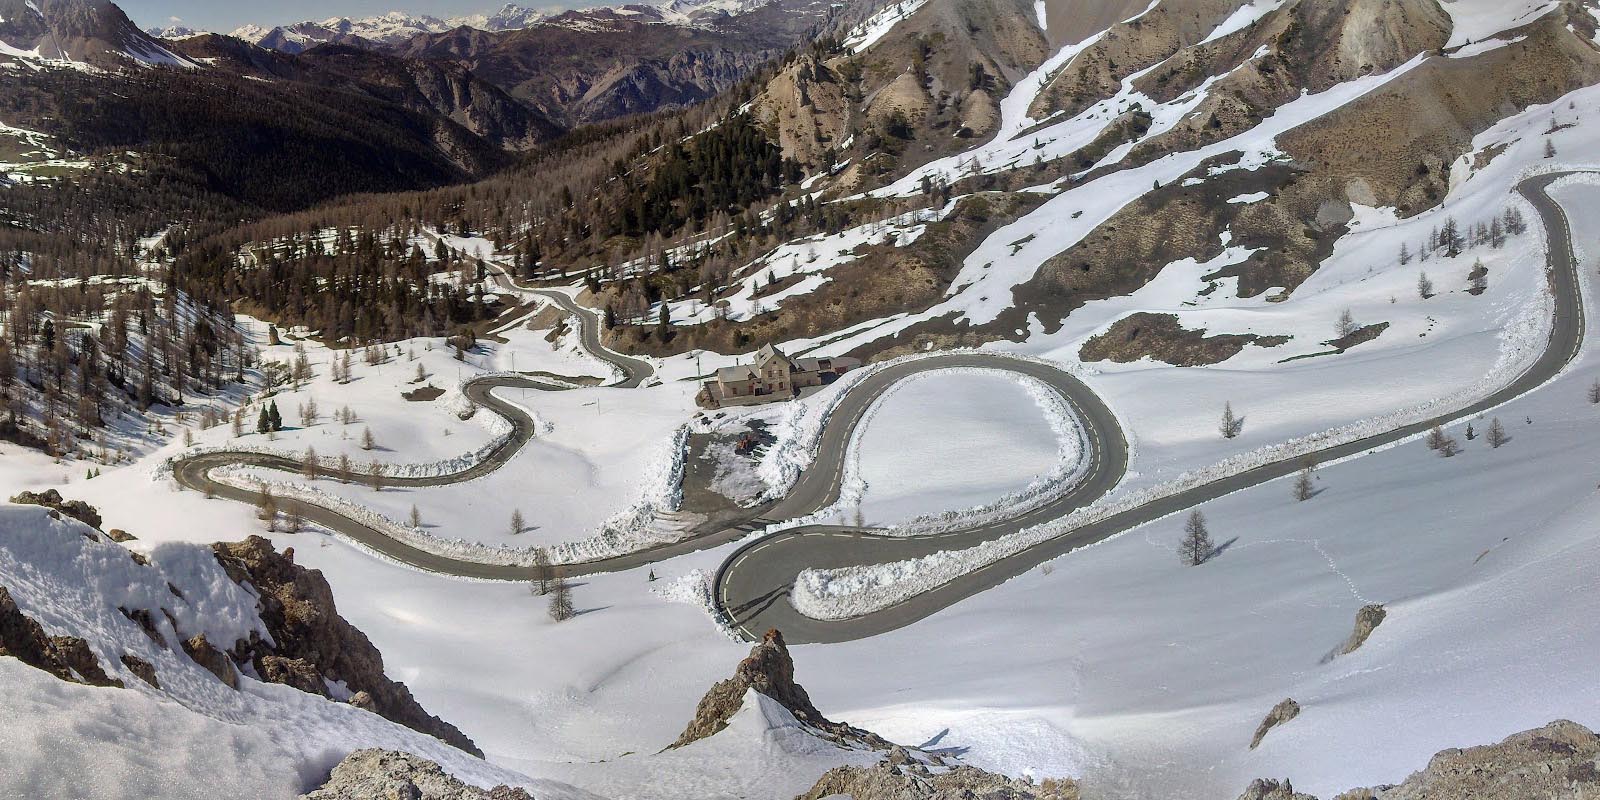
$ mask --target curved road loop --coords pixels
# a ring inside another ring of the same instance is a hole
[[[613,557],[560,566],[571,576],[623,570],[743,539],[752,527],[809,515],[838,500],[851,439],[864,416],[891,386],[917,373],[946,368],[977,368],[1016,372],[1044,382],[1069,402],[1086,432],[1088,462],[1081,478],[1051,499],[1004,521],[934,535],[898,537],[858,528],[807,525],[758,538],[730,554],[716,574],[713,596],[726,621],[751,639],[768,627],[780,627],[790,642],[837,642],[859,639],[905,626],[1065,553],[1232,492],[1283,477],[1299,469],[1304,456],[1264,465],[1154,501],[1075,529],[879,612],[841,621],[814,620],[797,612],[788,597],[800,570],[884,563],[969,547],[1059,518],[1104,496],[1122,480],[1127,464],[1127,446],[1113,413],[1084,383],[1049,365],[990,353],[947,353],[896,364],[865,376],[845,391],[823,429],[814,461],[785,498],[770,507],[750,510],[748,520],[715,531]],[[1550,278],[1555,301],[1555,320],[1549,344],[1536,362],[1511,383],[1482,400],[1449,414],[1310,454],[1323,462],[1358,454],[1499,405],[1535,388],[1559,373],[1581,348],[1584,326],[1579,284],[1565,213],[1544,191],[1564,173],[1529,178],[1517,187],[1542,218],[1550,246]],[[408,544],[335,510],[300,500],[296,505],[304,518],[386,557],[423,570],[459,577],[525,581],[536,577],[533,567],[493,564],[444,556]],[[467,381],[462,391],[477,404],[511,423],[512,433],[481,460],[461,472],[438,476],[385,479],[390,486],[423,487],[453,484],[488,475],[508,463],[534,435],[535,423],[527,413],[491,393],[499,387],[553,391],[570,388],[525,377],[495,376]],[[303,464],[296,458],[230,450],[182,457],[173,462],[173,477],[185,487],[242,503],[254,503],[258,493],[216,481],[209,473],[223,467],[248,466],[300,474]],[[637,388],[654,375],[649,362],[619,354],[602,346],[600,316],[561,291],[523,286],[497,266],[495,279],[503,288],[545,296],[579,321],[584,350],[616,367],[622,376],[612,387]]]
[[[1299,456],[1256,467],[1180,492],[1082,526],[879,611],[845,620],[827,621],[807,617],[795,610],[788,597],[799,571],[809,568],[831,568],[894,562],[948,550],[964,549],[1064,515],[1095,495],[1070,494],[1037,511],[1005,522],[933,536],[894,537],[859,529],[812,526],[778,532],[747,544],[726,558],[716,577],[713,595],[724,616],[743,635],[754,640],[767,628],[780,628],[790,643],[829,643],[861,639],[902,627],[1022,574],[1044,562],[1142,525],[1235,492],[1296,473],[1307,456]],[[1450,413],[1308,454],[1321,463],[1359,454],[1496,407],[1539,387],[1560,373],[1581,348],[1585,326],[1580,284],[1566,213],[1545,192],[1550,184],[1571,172],[1530,177],[1516,188],[1537,209],[1548,237],[1549,277],[1555,302],[1554,323],[1548,344],[1540,357],[1513,381],[1481,400]]]

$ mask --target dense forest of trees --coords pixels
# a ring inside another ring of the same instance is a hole
[[[161,404],[177,411],[244,379],[255,358],[227,308],[182,302],[174,291],[152,291],[152,281],[128,273],[127,260],[61,259],[12,253],[0,257],[0,378],[0,438],[40,448],[57,455],[76,453],[111,463],[118,459],[118,434],[143,426],[129,416]],[[219,414],[201,411],[203,426],[220,422]]]
[[[446,333],[463,324],[485,319],[493,311],[480,288],[463,289],[479,280],[480,267],[441,247],[435,248],[432,262],[418,237],[393,228],[381,234],[366,228],[342,228],[325,243],[321,232],[293,233],[267,244],[238,243],[238,248],[248,247],[254,255],[248,265],[239,264],[240,252],[224,237],[216,237],[189,248],[173,267],[173,280],[199,300],[218,305],[232,303],[240,310],[256,313],[288,326],[302,325],[317,331],[329,342],[364,343]],[[430,281],[429,274],[452,268],[464,271],[464,279],[453,283]]]

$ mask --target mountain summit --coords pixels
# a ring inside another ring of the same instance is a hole
[[[146,64],[194,67],[194,63],[175,54],[136,26],[118,6],[108,0],[0,0],[0,59],[49,60],[90,63],[100,66],[119,66],[131,62]]]

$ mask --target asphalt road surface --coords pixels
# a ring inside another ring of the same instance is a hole
[[[839,622],[816,620],[798,613],[788,599],[797,574],[805,568],[833,568],[898,561],[944,550],[963,549],[1069,513],[1105,491],[1075,491],[1044,508],[1009,521],[934,536],[892,537],[866,530],[836,527],[808,527],[779,532],[749,543],[732,554],[718,571],[713,594],[724,616],[745,636],[756,640],[766,628],[780,628],[790,643],[823,643],[856,640],[903,627],[1019,575],[1048,560],[1225,495],[1296,473],[1306,457],[1301,456],[1253,468],[1155,501],[1075,529],[888,608]],[[1484,399],[1445,415],[1316,452],[1311,456],[1320,463],[1357,455],[1426,431],[1432,426],[1476,415],[1537,388],[1560,373],[1581,348],[1585,324],[1581,292],[1566,213],[1544,191],[1564,173],[1528,178],[1517,190],[1534,205],[1544,224],[1549,246],[1549,277],[1555,301],[1554,324],[1545,352],[1516,379]],[[1108,456],[1096,447],[1094,470],[1114,482],[1122,475],[1118,465],[1099,463]],[[834,431],[831,423],[825,447],[848,442],[848,431]],[[1083,394],[1068,394],[1082,413],[1090,407]],[[1105,430],[1088,417],[1090,430]]]

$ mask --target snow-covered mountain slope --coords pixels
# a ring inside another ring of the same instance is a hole
[[[333,17],[318,21],[308,20],[288,25],[274,26],[247,24],[232,31],[230,35],[269,48],[291,53],[299,52],[321,43],[355,39],[387,46],[396,45],[424,33],[442,34],[462,27],[491,32],[517,31],[543,23],[574,25],[587,18],[593,24],[608,16],[621,16],[683,26],[715,24],[727,17],[746,14],[768,5],[772,0],[667,0],[659,4],[639,3],[568,10],[561,8],[534,8],[508,3],[497,11],[444,18],[398,11],[367,17]]]
[[[197,68],[197,64],[175,53],[141,30],[110,0],[0,0],[0,63],[13,62],[36,68],[41,63],[87,64],[95,67],[166,66]]]

